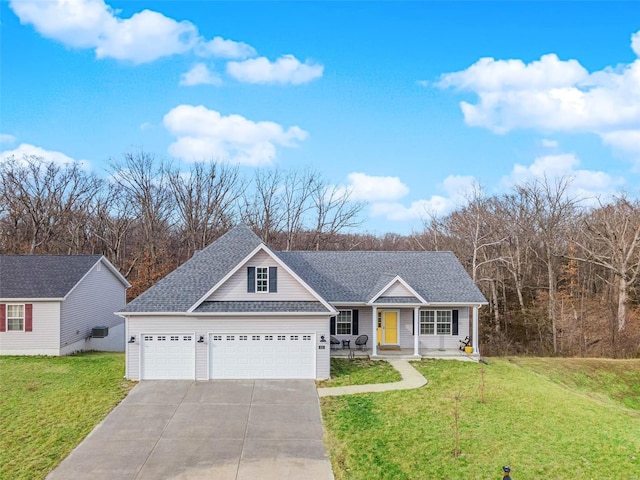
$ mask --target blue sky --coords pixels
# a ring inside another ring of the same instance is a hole
[[[421,227],[421,219],[431,214],[445,214],[460,204],[476,182],[489,194],[505,193],[516,183],[539,177],[572,176],[574,193],[587,198],[604,198],[622,190],[637,196],[640,168],[640,2],[620,2],[264,2],[59,0],[1,0],[0,158],[34,153],[56,161],[81,160],[102,176],[111,161],[138,149],[183,162],[215,159],[241,165],[242,172],[250,176],[255,169],[308,167],[320,171],[330,183],[351,189],[353,199],[369,202],[362,231],[407,233]]]

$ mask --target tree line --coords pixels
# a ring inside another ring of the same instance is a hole
[[[520,354],[631,357],[640,355],[640,313],[637,288],[640,269],[640,203],[622,194],[598,203],[570,195],[571,178],[537,179],[515,186],[508,194],[487,196],[478,187],[464,205],[445,216],[425,215],[422,229],[409,235],[357,233],[366,205],[351,200],[349,191],[333,185],[311,169],[260,169],[250,179],[244,177],[237,166],[213,162],[193,163],[186,173],[173,164],[142,151],[127,154],[110,164],[108,178],[100,178],[77,163],[61,165],[35,157],[13,158],[0,163],[0,252],[30,254],[104,254],[133,285],[128,294],[132,299],[235,225],[244,222],[275,250],[449,250],[455,253],[490,303],[481,309],[481,342],[484,354]]]

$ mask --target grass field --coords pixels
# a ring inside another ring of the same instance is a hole
[[[500,479],[502,464],[511,464],[514,480],[533,479],[640,479],[640,360],[631,361],[520,358],[516,359],[490,359],[485,367],[485,403],[481,402],[480,364],[451,361],[425,360],[414,364],[430,382],[427,386],[417,390],[322,398],[321,402],[325,426],[325,439],[337,479],[442,479],[447,478]],[[454,420],[455,396],[459,396],[459,456],[454,456],[455,436]]]
[[[356,358],[352,360],[344,358],[331,358],[331,379],[316,382],[318,387],[332,387],[381,383],[390,383],[402,380],[401,375],[387,361],[372,360],[361,358]]]
[[[124,380],[124,353],[87,353],[65,357],[0,357],[0,480],[34,480],[44,478],[106,415],[126,395],[133,383]]]

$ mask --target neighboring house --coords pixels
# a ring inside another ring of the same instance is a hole
[[[126,290],[130,285],[111,263],[102,255],[0,255],[0,355],[64,355],[83,350],[124,351],[124,320],[114,313],[126,305]],[[93,327],[107,327],[103,329],[93,331]]]
[[[380,356],[382,348],[400,348],[417,357],[429,349],[458,349],[460,339],[472,336],[474,351],[478,352],[478,308],[487,301],[451,252],[358,252],[350,251],[318,252],[310,251],[274,252],[247,227],[241,225],[228,232],[130,303],[118,313],[127,319],[127,356],[126,377],[132,379],[161,379],[316,378],[328,378],[330,373],[330,336],[350,341],[352,347],[358,335],[367,334],[372,356]]]

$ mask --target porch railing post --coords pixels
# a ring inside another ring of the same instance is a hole
[[[479,342],[478,338],[479,334],[478,321],[478,311],[479,307],[474,305],[473,309],[472,330],[472,341],[473,353],[480,355],[479,348]]]
[[[413,328],[414,334],[414,356],[420,356],[419,349],[419,336],[420,332],[419,327],[419,306],[414,308],[413,322],[414,322]]]
[[[377,307],[373,305],[372,312],[372,356],[377,356]]]

